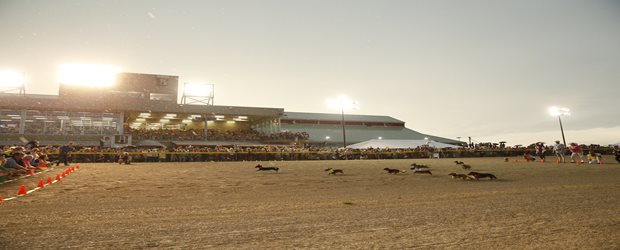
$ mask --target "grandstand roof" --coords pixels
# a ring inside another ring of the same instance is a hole
[[[348,146],[351,148],[361,149],[370,148],[415,148],[427,145],[434,148],[458,148],[458,146],[433,141],[421,140],[385,140],[373,139],[366,141],[362,142],[351,145]]]
[[[284,112],[284,113],[281,119],[284,120],[311,120],[334,121],[341,121],[342,117],[341,114],[317,113],[293,112]],[[402,121],[389,116],[363,115],[345,114],[345,121],[366,122],[370,122],[393,123],[405,123]]]
[[[424,138],[442,143],[457,144],[464,143],[459,141],[441,137],[425,134],[403,127],[385,126],[346,126],[346,132],[347,144],[353,144],[381,137],[382,139],[405,140],[424,140]],[[341,125],[322,125],[290,124],[282,124],[282,129],[294,132],[306,132],[310,135],[309,142],[314,143],[341,144],[343,140]],[[329,135],[329,139],[325,138]]]
[[[94,98],[76,96],[68,98],[63,98],[53,95],[28,95],[24,96],[12,95],[4,95],[0,100],[0,109],[29,110],[73,111],[84,112],[146,112],[177,113],[210,114],[235,115],[278,117],[284,112],[282,108],[245,107],[229,106],[214,106],[192,105],[173,104],[154,101],[147,102],[136,100],[108,97],[102,96]]]

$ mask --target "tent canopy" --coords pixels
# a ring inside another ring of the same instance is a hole
[[[371,148],[415,148],[427,145],[431,147],[438,148],[459,148],[459,146],[443,143],[433,141],[423,140],[391,140],[375,139],[370,140],[354,144],[348,146],[348,148],[360,149]]]

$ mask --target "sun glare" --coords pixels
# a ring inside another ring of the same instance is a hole
[[[5,71],[0,71],[0,87],[17,88],[23,86],[25,79],[25,78],[24,74],[16,71],[4,70]]]
[[[566,116],[570,115],[570,109],[563,107],[561,107],[553,106],[549,108],[549,114],[552,116]]]
[[[90,87],[110,87],[115,83],[117,74],[120,72],[120,68],[110,65],[82,64],[63,64],[59,66],[58,83],[70,85]]]

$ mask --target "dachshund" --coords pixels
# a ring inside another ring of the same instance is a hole
[[[279,168],[277,167],[263,167],[262,165],[258,164],[258,165],[254,167],[258,170],[256,171],[270,171],[270,170],[274,171],[279,172]]]
[[[328,172],[328,175],[334,175],[338,173],[343,174],[344,174],[343,170],[342,169],[338,169],[328,168],[324,170]]]
[[[388,168],[384,168],[383,170],[387,171],[388,174],[395,174],[404,173],[407,171],[405,170],[394,169]]]
[[[471,172],[466,175],[475,180],[476,180],[484,178],[488,178],[492,180],[498,178],[494,175],[489,173],[481,173],[475,172]]]

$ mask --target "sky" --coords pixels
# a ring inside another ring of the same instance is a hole
[[[388,115],[404,121],[407,127],[423,133],[464,140],[471,135],[473,142],[508,141],[509,145],[561,139],[558,120],[548,114],[547,108],[553,104],[570,108],[572,115],[562,118],[567,142],[606,144],[620,142],[620,116],[618,96],[620,92],[620,1],[540,0],[508,1],[399,1],[393,0],[233,1],[172,1],[138,0],[128,1],[0,0],[0,69],[12,69],[27,73],[26,92],[34,94],[57,94],[56,72],[59,64],[70,62],[116,65],[126,72],[178,75],[180,82],[200,81],[215,84],[215,105],[223,105],[283,108],[287,111],[337,113],[327,107],[326,100],[344,94],[360,103],[354,114]]]

